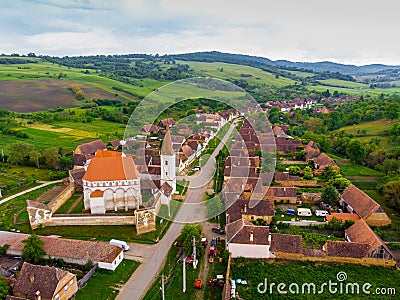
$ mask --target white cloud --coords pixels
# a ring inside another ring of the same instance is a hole
[[[317,0],[294,1],[288,0],[274,1],[270,0],[224,1],[208,0],[197,1],[181,0],[118,0],[114,1],[98,0],[78,0],[66,2],[61,0],[43,0],[37,1],[17,0],[5,4],[0,13],[0,52],[8,53],[15,52],[26,53],[32,51],[42,54],[59,55],[73,55],[123,53],[172,53],[207,50],[214,50],[263,56],[273,59],[286,59],[298,61],[312,61],[331,60],[337,62],[361,64],[374,63],[400,64],[400,44],[396,39],[395,30],[400,27],[400,19],[396,15],[399,5],[396,1],[384,0],[377,2],[339,0],[330,2]]]

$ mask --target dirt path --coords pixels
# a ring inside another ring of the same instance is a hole
[[[78,204],[83,198],[83,194],[79,197],[78,197],[68,210],[67,213],[68,214],[70,214],[72,211]]]
[[[207,238],[208,244],[204,251],[203,263],[200,267],[199,275],[198,278],[202,279],[203,283],[203,288],[196,291],[196,299],[204,299],[204,295],[205,287],[209,278],[208,279],[209,270],[211,266],[209,262],[208,261],[208,250],[210,249],[210,245],[212,237],[214,236],[211,230],[212,228],[216,226],[215,224],[208,222],[203,222],[202,225],[203,226],[203,230],[202,235]]]

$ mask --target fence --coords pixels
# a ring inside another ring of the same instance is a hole
[[[95,272],[97,268],[97,262],[77,283],[79,289],[80,288],[92,277]]]

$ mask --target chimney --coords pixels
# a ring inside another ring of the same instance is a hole
[[[253,242],[254,241],[254,237],[253,232],[252,230],[250,233],[250,242]]]
[[[35,279],[35,277],[33,273],[30,277],[30,282],[33,283]]]
[[[41,294],[39,290],[35,293],[35,299],[37,300],[41,300]]]
[[[244,207],[244,213],[247,213],[247,204],[245,204]]]

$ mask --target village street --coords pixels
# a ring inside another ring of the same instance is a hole
[[[128,258],[134,258],[142,262],[138,268],[125,285],[121,289],[116,299],[128,299],[133,300],[138,299],[142,299],[158,274],[166,258],[166,256],[174,241],[176,240],[185,224],[188,223],[202,222],[206,220],[206,207],[202,204],[208,185],[212,179],[216,168],[215,163],[215,158],[229,138],[235,127],[232,124],[220,143],[217,147],[206,164],[198,175],[191,178],[185,177],[190,180],[189,188],[185,198],[185,201],[177,214],[177,216],[162,240],[157,244],[153,245],[145,245],[130,243],[131,249],[126,256]]]

